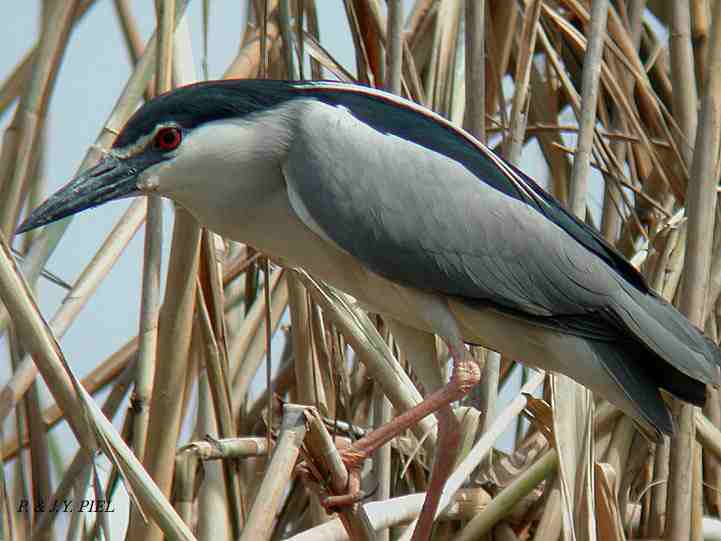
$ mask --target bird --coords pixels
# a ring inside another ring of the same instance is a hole
[[[329,81],[221,80],[182,86],[145,103],[132,115],[100,162],[77,176],[32,212],[17,231],[21,233],[113,200],[147,194],[163,195],[189,211],[202,225],[227,238],[251,245],[287,267],[298,267],[352,296],[365,308],[384,317],[400,345],[417,354],[408,356],[428,395],[419,405],[355,443],[342,457],[353,468],[375,448],[429,413],[438,417],[438,445],[427,496],[414,538],[428,537],[438,499],[434,494],[451,471],[458,426],[449,404],[465,395],[481,377],[466,345],[481,345],[531,365],[569,376],[624,411],[646,433],[658,438],[675,430],[661,390],[700,407],[705,401],[707,384],[719,386],[721,355],[716,345],[647,285],[642,275],[594,229],[578,219],[524,173],[443,117],[407,99],[368,87]],[[438,363],[422,351],[437,335],[447,344],[454,366],[449,382],[443,381]]]

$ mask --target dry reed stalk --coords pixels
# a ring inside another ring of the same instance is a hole
[[[189,454],[181,453],[176,456],[175,461],[172,500],[174,508],[183,521],[189,525],[193,523],[193,509],[195,498],[195,486],[198,461],[194,454]]]
[[[715,171],[719,148],[719,131],[721,127],[721,105],[718,101],[721,97],[721,4],[716,3],[714,7],[706,82],[700,110],[690,180],[686,199],[688,220],[687,255],[684,266],[684,286],[679,305],[681,310],[696,326],[703,327],[709,280],[715,213],[717,203]],[[668,513],[667,518],[666,539],[674,539],[690,535],[693,443],[695,439],[694,407],[679,404],[675,412],[679,431],[673,440],[670,456]]]
[[[9,76],[0,84],[0,114],[2,114],[5,110],[22,92],[32,75],[33,66],[38,53],[39,45],[37,42],[22,58],[11,72]],[[94,4],[95,0],[80,0],[74,14],[73,24],[80,22],[89,9]]]
[[[373,495],[375,500],[381,502],[390,499],[392,488],[392,472],[391,453],[392,447],[390,442],[377,449],[374,453],[372,458],[376,484],[376,488]],[[373,414],[374,427],[378,428],[390,422],[392,418],[393,410],[390,402],[378,385],[374,385],[373,392]],[[377,533],[373,538],[379,541],[390,541],[390,532],[385,529]]]
[[[327,415],[329,411],[318,358],[313,352],[312,343],[312,334],[310,333],[309,306],[306,290],[297,277],[291,274],[286,277],[288,292],[288,304],[291,321],[291,341],[294,358],[294,367],[296,383],[294,400],[299,404],[314,405]],[[310,497],[310,520],[313,525],[320,524],[327,521],[329,517],[328,513],[322,508],[316,498]],[[271,402],[271,396],[266,397]]]
[[[371,502],[363,505],[372,527],[375,532],[406,523],[419,514],[425,496],[422,492],[393,498],[385,502]],[[457,495],[453,504],[439,519],[446,521],[463,520],[470,520],[488,505],[490,497],[479,489],[461,489]],[[319,539],[326,541],[348,541],[348,535],[340,520],[336,518],[324,524],[289,537],[287,541],[313,541]]]
[[[11,239],[20,209],[20,196],[30,174],[33,153],[37,148],[38,138],[44,122],[50,96],[52,92],[60,64],[66,48],[74,16],[80,0],[70,0],[52,5],[53,10],[43,25],[43,31],[28,87],[18,107],[19,119],[19,142],[12,177],[1,182],[0,203],[0,229],[6,237]]]
[[[672,83],[674,88],[673,97],[673,111],[674,117],[679,127],[679,135],[682,139],[678,143],[682,150],[682,155],[687,164],[691,163],[693,152],[692,144],[695,140],[698,116],[696,110],[698,102],[691,39],[691,16],[689,0],[682,0],[673,3],[671,26],[669,39]]]
[[[151,195],[147,197],[147,207],[142,275],[138,345],[138,356],[132,400],[133,406],[133,448],[136,455],[142,459],[145,455],[145,448],[150,412],[150,402],[155,368],[158,337],[158,322],[160,306],[160,283],[162,240],[162,203],[159,196]],[[172,43],[175,13],[175,2],[159,1],[157,5],[158,34],[155,75],[155,87],[160,93],[169,90],[171,86],[172,60]],[[141,50],[128,9],[123,0],[118,0],[116,6],[131,57],[136,62]],[[151,83],[147,84],[146,94],[150,94]]]
[[[309,306],[306,289],[296,276],[291,274],[287,276],[288,298],[288,303],[292,325],[290,330],[296,381],[296,393],[295,397],[299,404],[314,405],[327,416],[329,410],[319,364],[318,359],[314,354],[312,346],[312,336],[310,332]]]
[[[563,497],[564,539],[575,539],[574,530],[584,539],[596,540],[596,526],[594,508],[594,495],[593,466],[594,460],[592,430],[593,403],[590,392],[565,376],[553,375],[551,387],[554,415],[554,433],[561,458],[559,472],[561,491]],[[607,0],[593,0],[588,42],[583,64],[580,114],[578,118],[579,130],[570,183],[569,208],[582,220],[586,218],[587,200],[587,185],[596,120],[597,106],[600,89],[600,77],[608,8]]]
[[[196,280],[200,232],[197,222],[185,211],[176,206],[175,221],[166,287],[166,294],[159,318],[158,347],[153,389],[151,397],[150,416],[143,464],[166,497],[170,494],[175,452],[180,425],[182,405],[184,401],[184,390],[196,291]],[[156,526],[138,520],[130,525],[130,538],[155,539],[161,537],[161,530]]]
[[[0,235],[0,297],[13,315],[13,322],[24,344],[32,354],[39,370],[57,402],[65,413],[71,427],[83,450],[90,455],[102,448],[121,468],[125,477],[135,494],[164,530],[182,539],[193,539],[192,534],[177,518],[165,499],[161,497],[155,485],[114,429],[87,395],[72,374],[49,328],[40,315],[25,282],[18,272],[4,238]]]
[[[383,386],[384,392],[399,413],[411,408],[421,400],[420,394],[406,374],[394,359],[390,350],[368,318],[360,309],[350,306],[340,294],[332,291],[317,282],[303,272],[298,272],[298,275],[314,299],[324,310],[327,316],[342,329],[344,335],[352,346],[356,354],[362,358],[373,379]],[[418,423],[414,431],[420,438],[426,437],[426,441],[434,442],[433,434],[435,427],[435,421],[427,418]]]
[[[450,476],[446,482],[440,499],[436,516],[443,512],[453,501],[453,497],[465,480],[486,456],[495,442],[514,418],[526,407],[527,399],[542,382],[545,376],[544,372],[537,372],[521,389],[517,397],[497,416],[495,421],[473,447],[466,457]],[[407,541],[412,533],[416,522],[415,520],[406,531],[402,539]]]
[[[238,356],[237,360],[230,356],[238,369],[232,379],[231,390],[232,410],[237,416],[241,411],[241,405],[246,401],[251,382],[264,358],[267,346],[266,340],[267,320],[264,318],[259,320],[253,332],[249,333],[250,339],[242,356]],[[282,316],[288,303],[288,289],[285,279],[279,275],[280,279],[277,286],[272,292],[270,307],[271,321],[271,327],[270,334],[274,333],[280,324]],[[263,303],[263,310],[267,305],[264,298]],[[264,296],[259,295],[256,303]]]
[[[253,505],[250,511],[247,522],[242,532],[241,541],[252,541],[269,539],[272,531],[271,527],[281,503],[282,497],[290,479],[306,433],[305,407],[288,404],[284,406],[280,434]]]
[[[19,428],[22,421],[29,437],[29,461],[27,477],[30,481],[29,486],[29,495],[32,502],[42,502],[46,494],[51,493],[51,479],[48,444],[49,436],[43,429],[41,420],[39,416],[41,408],[39,401],[38,383],[35,381],[23,398],[25,409],[24,419],[17,418]],[[9,338],[12,361],[14,364],[23,353],[15,332],[11,332]],[[44,514],[42,510],[34,510],[32,524],[37,523]],[[49,531],[41,539],[46,540],[52,539],[53,531]]]
[[[272,383],[270,390],[268,389],[252,403],[248,406],[246,418],[248,422],[243,425],[250,430],[262,413],[262,410],[267,407],[269,397],[270,393],[282,396],[294,389],[295,382],[293,360],[289,359],[282,363]]]
[[[307,426],[307,431],[305,437],[305,446],[309,469],[319,477],[317,482],[322,482],[321,489],[332,494],[344,494],[349,488],[350,475],[338,452],[332,437],[328,432],[317,410],[313,409],[306,409],[304,413]],[[360,541],[376,539],[362,505],[356,503],[339,510],[340,519],[348,533],[349,538]]]
[[[209,390],[212,399],[215,422],[220,437],[232,437],[235,433],[228,380],[228,371],[226,351],[224,342],[219,346],[215,330],[217,326],[212,325],[204,297],[201,292],[203,288],[199,287],[198,303],[199,323],[205,356],[205,365]],[[240,481],[235,462],[230,461],[222,463],[223,477],[230,516],[230,523],[234,532],[239,533],[242,522],[242,505]],[[206,239],[211,234],[206,232]],[[213,321],[217,321],[217,313]],[[206,265],[208,258],[204,258]],[[215,282],[219,281],[217,276]]]
[[[191,364],[189,353],[195,308],[197,275],[201,233],[199,225],[187,211],[176,206],[174,225],[169,257],[165,299],[160,312],[152,391],[150,399],[150,411],[143,464],[166,497],[170,495],[175,453],[180,427],[187,401],[184,397],[191,382],[190,374],[185,375]],[[195,81],[193,60],[189,50],[180,49],[181,53],[175,61],[177,65],[173,69],[173,34],[175,29],[182,30],[183,25],[179,25],[182,16],[178,11],[179,2],[165,0],[159,19],[157,61],[157,88],[169,88],[173,75],[179,84],[187,84]],[[163,533],[156,525],[143,522],[137,513],[132,513],[128,536],[153,540],[161,539]],[[185,32],[180,39],[187,41],[190,35]]]
[[[524,140],[528,103],[528,93],[532,59],[535,47],[538,23],[541,11],[542,2],[538,0],[531,0],[527,7],[522,26],[519,51],[515,77],[515,89],[512,102],[510,125],[510,145],[505,157],[512,163],[517,165],[519,160]]]
[[[73,287],[65,297],[60,307],[50,322],[51,329],[58,337],[62,337],[100,284],[110,271],[126,246],[142,223],[144,205],[142,201],[135,201],[110,233],[96,254],[81,273]],[[0,419],[4,419],[19,398],[23,396],[37,374],[37,367],[32,358],[27,354],[15,371],[12,378],[0,393],[3,399],[0,409]]]
[[[64,501],[68,496],[80,474],[90,466],[90,457],[81,448],[75,454],[64,473],[60,482],[51,497],[53,501]],[[113,419],[129,390],[133,370],[131,366],[127,366],[114,384],[101,409],[102,413],[109,419]],[[46,513],[37,523],[33,531],[33,535],[38,535],[49,527],[57,517],[59,513]]]
[[[469,124],[469,118],[492,123],[488,133],[497,138],[511,130],[514,157],[532,137],[538,140],[552,176],[553,191],[565,201],[571,176],[565,132],[583,132],[564,117],[569,106],[579,120],[588,110],[580,96],[583,85],[580,64],[592,51],[594,18],[591,1],[534,2],[441,2],[415,1],[403,36],[399,29],[398,0],[390,3],[387,21],[375,0],[347,0],[346,5],[358,66],[358,79],[346,70],[320,38],[315,1],[256,2],[242,34],[241,49],[228,74],[302,77],[309,58],[314,79],[321,68],[341,79],[371,81],[421,102],[425,101],[456,123],[462,119],[482,139],[483,128]],[[688,293],[679,283],[702,284],[690,270],[698,230],[678,216],[689,180],[699,178],[696,156],[718,154],[701,148],[689,162],[697,97],[682,88],[697,86],[705,100],[703,74],[711,73],[715,28],[706,0],[689,0],[659,12],[660,2],[647,3],[662,24],[672,29],[671,56],[656,34],[659,22],[648,26],[644,0],[634,0],[609,6],[603,59],[598,60],[604,100],[593,108],[588,165],[604,173],[603,234],[641,265],[653,286],[667,297],[683,299]],[[233,420],[267,348],[265,328],[275,334],[290,296],[292,333],[272,388],[292,401],[315,403],[327,412],[329,429],[360,435],[371,425],[371,408],[386,403],[386,393],[399,411],[418,400],[418,394],[393,357],[393,338],[343,297],[301,276],[286,288],[278,270],[271,279],[270,326],[262,318],[267,304],[254,279],[254,260],[233,246],[232,270],[221,280],[216,240],[203,236],[199,278],[191,286],[196,304],[193,340],[187,352],[190,373],[178,387],[180,419],[190,418],[188,395],[200,364],[196,436],[205,431],[246,442],[252,420],[256,426],[272,394],[264,388],[237,428]],[[601,537],[620,538],[620,522],[642,528],[643,535],[661,537],[667,512],[666,481],[668,444],[657,447],[654,466],[641,467],[648,450],[636,444],[631,422],[605,403],[593,418],[595,458],[585,464],[599,477],[595,492],[583,495],[596,508]],[[256,483],[269,484],[265,462],[257,459],[243,460],[243,470],[257,477],[241,477],[230,458],[182,503],[186,518],[201,515],[195,526],[198,535],[226,537],[227,529],[212,528],[228,507],[241,521],[241,495],[253,495]],[[415,439],[404,436],[387,446],[410,460],[404,475],[376,494],[382,501],[364,506],[374,528],[387,529],[400,515],[411,521],[423,495],[393,498],[425,487],[425,463],[433,449],[432,437],[417,454]],[[535,517],[518,505],[512,519],[537,539],[558,539],[561,513],[582,500],[576,494],[564,505],[557,478],[544,484]],[[152,44],[142,55],[124,95],[99,138],[97,148],[106,149],[145,90],[156,66]],[[301,512],[309,501],[301,482],[294,481],[287,496],[277,501],[278,523],[264,522],[262,535],[276,538],[298,532],[311,525]],[[23,267],[34,284],[68,222],[32,238]],[[36,494],[51,491],[43,477],[44,422],[65,410],[54,408],[33,416],[44,421],[30,428],[38,455],[26,474],[35,478]],[[700,265],[712,269],[703,321],[717,339],[715,304],[721,290],[721,256],[715,254]],[[714,486],[715,461],[700,474],[696,457],[691,482],[693,535],[699,536],[701,482]],[[22,103],[5,137],[2,178],[15,176],[15,147],[21,138]],[[719,430],[696,411],[697,438],[711,462],[721,454]],[[0,104],[7,104],[27,86],[30,63],[22,62],[0,88]],[[31,153],[17,201],[30,201],[39,190],[36,153]],[[130,53],[138,57],[142,51],[124,0],[115,1]],[[464,409],[462,438],[465,443],[475,431],[477,412]],[[643,515],[629,518],[621,513],[643,488]],[[22,368],[9,383],[19,397],[29,383]],[[538,38],[538,47],[516,35],[518,17],[523,17],[525,30]],[[310,535],[337,535],[337,522],[306,531]],[[456,535],[460,526],[443,515],[442,536]],[[106,374],[102,381],[113,384],[114,401],[127,383]],[[718,161],[706,157],[705,179],[717,178]],[[79,471],[75,460],[58,489],[66,490]],[[508,526],[495,520],[497,538],[513,537]],[[238,325],[232,324],[227,340],[223,326],[237,320],[242,309],[251,309]],[[718,424],[717,406],[716,395],[709,402],[708,415]],[[415,431],[419,438],[433,429],[433,417]],[[375,523],[377,504],[394,516]],[[580,455],[572,451],[561,459],[563,470]],[[505,378],[486,380],[488,390],[495,392]],[[87,487],[92,473],[89,469],[79,480],[79,490]],[[73,516],[70,532],[78,532],[84,521]],[[488,82],[485,99],[477,82],[483,74]],[[566,453],[573,437],[557,436]],[[176,41],[176,56],[184,57],[183,40]],[[8,313],[0,313],[0,328],[6,328]],[[393,461],[375,458],[379,470]],[[6,526],[22,533],[23,521]],[[459,38],[465,12],[466,40]],[[113,472],[107,485],[110,492],[118,475]],[[689,220],[696,213],[689,194]],[[94,148],[86,157],[86,166],[97,154]],[[229,340],[232,366],[224,354]],[[22,424],[25,407],[15,408]],[[526,440],[519,438],[514,447],[520,450]],[[533,54],[544,57],[542,62],[531,62]],[[368,374],[385,385],[370,384]],[[501,360],[503,374],[511,363]],[[399,361],[410,353],[400,349]],[[346,339],[355,351],[349,356]],[[204,35],[208,33],[206,5]],[[540,434],[534,425],[530,438]]]
[[[126,369],[128,365],[134,363],[133,357],[136,352],[137,343],[133,340],[102,362],[89,374],[82,379],[81,383],[88,393],[93,395],[102,390],[110,383],[118,383],[117,379]],[[24,447],[28,444],[27,435],[20,438],[17,433],[4,441],[1,454],[3,460],[7,461],[15,458],[20,448]],[[64,419],[64,414],[57,404],[53,404],[45,408],[39,416],[44,425],[44,430],[48,430]],[[11,379],[7,385],[11,385],[13,380]]]
[[[192,453],[196,455],[198,459],[205,461],[212,460],[217,460],[240,459],[250,457],[261,457],[268,454],[267,438],[251,437],[217,439],[207,436],[205,440],[194,441],[181,447],[177,453]]]
[[[486,0],[480,0],[473,2],[465,2],[465,35],[466,41],[465,45],[466,75],[465,82],[466,86],[465,93],[466,98],[464,128],[481,142],[486,142],[486,88],[485,73],[486,57],[485,50]]]
[[[555,450],[548,450],[542,457],[491,500],[488,506],[468,523],[457,537],[458,541],[470,541],[486,534],[503,518],[509,513],[513,505],[534,488],[542,481],[557,467],[559,458]]]
[[[82,385],[91,395],[101,390],[124,370],[129,362],[135,362],[134,358],[138,351],[138,341],[137,337],[128,342],[99,365],[81,381]],[[112,252],[121,248],[129,239],[123,240],[124,236],[116,237],[126,227],[131,226],[137,222],[133,217],[142,209],[142,200],[138,206],[132,205],[110,234],[104,246],[112,247],[110,254],[110,260],[118,256]],[[21,393],[20,389],[29,386],[27,369],[19,372],[6,384],[4,393],[9,393],[13,389],[12,394],[18,398],[9,398],[10,401],[19,399]],[[92,284],[96,279],[88,280],[87,273],[92,270],[109,270],[110,264],[102,263],[102,259],[96,256],[93,260],[94,264],[90,265],[81,275],[84,279],[78,279],[78,289],[87,290],[93,289],[87,284]],[[46,427],[51,428],[65,417],[56,404],[45,409],[41,416]],[[5,442],[2,453],[3,459],[8,460],[14,457],[19,447],[18,437]],[[67,298],[82,298],[88,296],[71,292]],[[62,326],[55,329],[56,334],[62,334]],[[101,247],[97,255],[107,251]],[[27,439],[23,439],[22,445],[27,445]],[[107,244],[111,239],[115,239],[113,244]],[[32,367],[31,363],[27,362],[28,369]],[[84,283],[84,288],[79,286]]]
[[[94,164],[99,158],[101,154],[109,149],[116,136],[132,113],[148,82],[152,75],[151,71],[156,52],[155,35],[150,41],[109,116],[93,144],[89,148],[77,171],[79,173]],[[26,255],[26,264],[23,269],[32,284],[41,272],[66,230],[73,218],[69,217],[46,227]],[[183,12],[187,6],[187,0],[181,0],[177,5],[176,21]],[[4,328],[7,320],[7,315],[4,308],[0,305],[0,329]]]
[[[694,75],[698,83],[699,94],[704,92],[704,75],[707,73],[706,66],[708,54],[708,36],[711,23],[710,16],[710,8],[708,0],[692,0],[691,5],[691,36],[694,52],[695,71]]]
[[[241,372],[246,370],[240,360],[245,358],[255,336],[259,332],[259,328],[263,323],[263,319],[266,308],[266,303],[263,296],[259,294],[251,304],[251,299],[245,297],[245,305],[246,313],[241,325],[231,337],[228,347],[228,353],[231,371],[230,377],[233,382],[241,377]],[[271,275],[269,282],[272,296],[274,296],[277,289],[284,289],[286,286],[284,280],[281,286],[281,278],[284,273],[282,269],[276,269]],[[233,392],[234,400],[239,400],[236,393]],[[245,378],[252,377],[252,374],[242,376]],[[283,293],[283,298],[287,295]]]

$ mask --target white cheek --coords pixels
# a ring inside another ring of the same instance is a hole
[[[158,192],[161,188],[161,178],[164,171],[169,165],[165,163],[161,163],[150,167],[145,170],[138,176],[137,185],[140,190],[147,192]]]

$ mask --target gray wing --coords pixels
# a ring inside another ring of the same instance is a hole
[[[307,225],[363,262],[370,270],[399,283],[509,310],[547,325],[567,325],[567,331],[602,340],[613,340],[622,330],[629,331],[653,351],[687,375],[706,381],[719,381],[715,366],[718,355],[695,329],[671,307],[635,287],[546,216],[522,201],[493,188],[457,161],[404,138],[378,132],[342,108],[308,100],[297,124],[284,170],[293,208]]]

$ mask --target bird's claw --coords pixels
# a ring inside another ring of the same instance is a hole
[[[298,466],[298,474],[312,486],[318,497],[320,505],[328,512],[336,511],[340,508],[353,505],[365,498],[367,494],[360,489],[360,476],[361,468],[366,456],[352,447],[339,450],[340,457],[348,472],[348,481],[345,492],[341,494],[334,494],[330,492],[325,479],[319,479],[319,475],[312,465],[302,464]]]
[[[361,501],[366,498],[367,494],[361,490],[355,490],[355,491],[340,495],[327,495],[319,498],[320,505],[328,512],[332,512],[340,508],[353,505]]]

